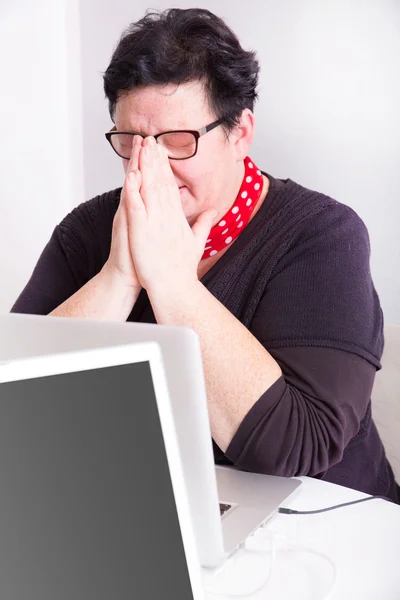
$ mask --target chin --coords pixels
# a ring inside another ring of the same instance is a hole
[[[189,202],[182,201],[182,208],[186,218],[189,224],[192,225],[195,221],[198,215],[198,214],[194,213],[193,210],[193,203],[192,201],[192,206],[190,206]]]

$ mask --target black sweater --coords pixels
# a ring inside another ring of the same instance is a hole
[[[399,502],[398,491],[380,439],[371,417],[370,394],[383,349],[383,321],[381,307],[371,279],[369,263],[370,251],[368,233],[362,221],[352,209],[324,195],[307,189],[290,180],[280,181],[268,175],[271,187],[260,210],[228,250],[203,278],[202,282],[221,303],[253,333],[280,365],[283,375],[255,404],[244,419],[224,455],[214,442],[215,461],[234,465],[246,470],[286,476],[310,475],[373,494],[384,495]],[[101,270],[109,254],[113,219],[119,203],[121,188],[95,198],[77,207],[56,228],[41,256],[29,282],[12,309],[16,313],[48,314]],[[128,319],[129,321],[156,322],[146,293],[143,289]]]

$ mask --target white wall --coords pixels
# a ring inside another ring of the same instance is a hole
[[[258,128],[251,155],[263,169],[275,176],[293,179],[304,185],[324,192],[353,207],[365,221],[370,233],[372,248],[372,269],[387,321],[400,322],[400,243],[398,233],[400,218],[400,2],[396,0],[279,0],[250,1],[215,0],[208,2],[197,2],[196,6],[207,8],[223,17],[239,36],[244,46],[256,50],[261,63],[260,98],[255,110]],[[164,9],[172,5],[168,0],[150,4],[146,1],[108,0],[81,0],[83,48],[85,181],[87,198],[123,183],[122,168],[102,135],[111,125],[103,92],[101,72],[105,70],[122,29],[132,21],[141,18],[148,7]],[[191,2],[175,1],[172,6],[183,8],[193,6]]]
[[[367,223],[372,243],[372,269],[387,321],[400,322],[400,242],[398,232],[400,217],[400,1],[396,0],[277,0],[254,1],[215,0],[195,3],[222,16],[237,33],[245,47],[257,50],[261,66],[260,99],[256,107],[257,133],[251,154],[263,169],[278,177],[289,177],[303,184],[331,195],[353,207]],[[42,0],[33,3],[28,0],[1,0],[0,48],[3,62],[2,84],[10,82],[0,100],[8,149],[1,145],[0,214],[3,232],[0,249],[0,270],[3,283],[0,296],[0,310],[6,309],[22,287],[54,225],[73,205],[123,183],[122,167],[103,136],[111,125],[102,87],[102,77],[123,27],[143,16],[146,8],[168,8],[172,3],[122,0]],[[82,59],[84,163],[78,145],[71,145],[72,130],[79,139],[80,130],[78,65]],[[52,153],[44,141],[57,125],[60,130],[55,149]],[[80,6],[82,53],[79,57],[78,24],[75,8],[78,1]],[[25,35],[24,48],[16,51],[17,32]],[[172,4],[177,7],[191,7],[192,3],[176,0]],[[84,167],[85,190],[82,194],[82,163]],[[62,13],[68,5],[68,20]]]
[[[42,249],[48,240],[56,224],[77,203],[83,200],[82,140],[79,53],[78,3],[74,0],[0,0],[0,73],[1,83],[0,106],[1,115],[0,172],[0,220],[1,226],[0,249],[0,312],[8,311],[27,281]]]

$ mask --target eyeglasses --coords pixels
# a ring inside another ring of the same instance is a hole
[[[158,134],[154,136],[155,140],[167,150],[168,158],[175,160],[182,160],[190,158],[196,155],[198,148],[198,142],[199,138],[215,128],[222,123],[222,119],[220,119],[198,130],[185,130],[171,131]],[[131,132],[122,132],[116,131],[115,128],[105,134],[105,136],[115,152],[122,158],[129,160],[131,157],[133,137],[138,134]]]

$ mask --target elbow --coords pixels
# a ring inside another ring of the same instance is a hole
[[[285,410],[274,411],[265,416],[242,446],[241,451],[232,453],[227,449],[226,455],[237,468],[247,471],[284,477],[313,476],[322,476],[333,466],[342,460],[346,443],[346,437],[345,428],[339,415],[335,415],[319,410],[302,396],[291,391],[290,398],[291,402],[290,409],[287,402],[289,398],[285,399]]]
[[[233,460],[226,454],[237,468],[251,472],[285,477],[314,476],[322,476],[333,466],[342,460],[344,451],[343,444],[334,438],[325,443],[321,442],[314,444],[307,443],[303,445],[299,444],[292,445],[283,440],[281,445],[280,452],[269,452],[267,448],[262,448],[257,444],[248,446],[245,452]]]

